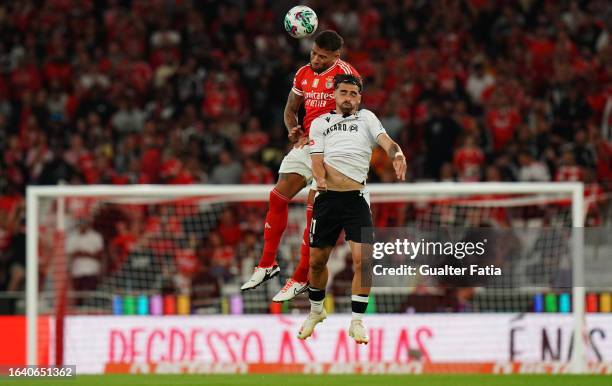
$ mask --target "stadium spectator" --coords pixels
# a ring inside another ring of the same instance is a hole
[[[575,156],[572,150],[569,149],[564,151],[562,157],[560,166],[555,177],[555,180],[560,182],[565,181],[571,182],[574,181],[583,181],[583,171],[581,167],[577,165],[575,160]]]
[[[219,278],[210,271],[211,260],[205,258],[200,260],[200,266],[199,270],[191,280],[191,303],[194,314],[216,314],[220,313],[220,297],[221,293],[219,281]]]
[[[459,134],[461,129],[458,125],[447,112],[443,111],[443,107],[438,103],[434,102],[431,107],[431,118],[425,123],[425,143],[426,149],[425,174],[427,177],[436,179],[440,177],[440,171],[443,164],[452,161],[455,142]]]
[[[484,99],[486,98],[485,93],[489,93],[491,88],[495,83],[495,78],[491,73],[487,72],[482,58],[477,58],[473,60],[470,73],[467,79],[466,90],[472,101],[475,105],[482,105]]]
[[[217,230],[224,244],[234,247],[240,242],[242,236],[242,232],[240,226],[236,220],[234,214],[230,208],[224,210],[221,214],[219,224]]]
[[[238,161],[233,158],[228,151],[222,151],[219,155],[219,164],[213,168],[210,179],[210,182],[214,184],[236,184],[240,182],[240,178],[242,171],[242,167]]]
[[[547,182],[551,180],[549,172],[546,166],[542,163],[535,160],[532,155],[528,152],[520,152],[519,155],[519,163],[518,180],[524,182]]]
[[[240,180],[244,184],[270,184],[274,182],[273,174],[270,169],[258,162],[254,158],[250,157],[246,157],[244,161],[244,165]]]
[[[246,130],[238,139],[238,146],[242,154],[246,156],[251,156],[260,151],[265,146],[266,146],[269,140],[268,134],[262,131],[260,123],[257,117],[252,117],[247,121]]]
[[[211,260],[210,272],[217,278],[221,278],[224,282],[229,280],[232,275],[232,268],[235,268],[236,260],[235,249],[231,246],[223,244],[223,240],[220,234],[216,232],[214,232],[209,235],[208,240],[210,247],[206,249],[207,255],[202,258]]]
[[[141,132],[144,125],[145,117],[145,113],[135,105],[133,97],[126,96],[118,101],[118,109],[111,119],[111,123],[113,127],[120,136],[124,136],[130,133],[137,133]]]
[[[485,159],[484,156],[484,152],[476,145],[474,137],[470,135],[466,136],[462,147],[455,150],[453,161],[453,165],[458,174],[458,179],[463,182],[478,181],[480,180],[481,170],[484,164]]]
[[[129,254],[134,248],[137,242],[136,235],[129,228],[125,221],[119,221],[115,224],[116,230],[116,234],[110,242],[109,247],[110,265],[107,270],[111,273],[118,271],[127,260]]]
[[[102,236],[95,230],[91,226],[90,220],[86,218],[82,218],[79,223],[77,229],[69,233],[66,240],[66,253],[69,261],[73,287],[74,291],[92,291],[96,289],[103,270],[102,260],[104,249],[104,242]]]

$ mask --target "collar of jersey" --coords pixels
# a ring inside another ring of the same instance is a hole
[[[314,72],[318,75],[316,76],[322,76],[329,72],[330,71],[336,66],[340,59],[337,59],[329,68],[324,71],[320,73],[318,73]]]
[[[355,113],[347,116],[345,116],[343,114],[343,118],[347,118],[352,116],[356,116],[354,117],[357,118],[359,117],[359,110],[360,112],[359,108]],[[331,110],[330,113],[331,114],[338,114],[335,110]]]

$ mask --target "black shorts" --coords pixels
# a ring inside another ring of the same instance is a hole
[[[340,233],[344,229],[347,240],[362,243],[372,244],[374,240],[372,229],[373,228],[372,217],[369,205],[363,193],[357,190],[343,192],[331,191],[322,192],[317,195],[314,202],[312,220],[310,228],[310,247],[321,248],[335,246]],[[367,231],[362,232],[363,228],[371,228]]]

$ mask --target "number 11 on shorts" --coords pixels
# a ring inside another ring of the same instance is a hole
[[[314,234],[316,225],[316,219],[313,218],[311,221],[311,223],[309,235],[309,242],[312,243],[313,243]]]

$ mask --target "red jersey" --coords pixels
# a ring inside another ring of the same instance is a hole
[[[495,151],[499,151],[513,138],[515,130],[519,126],[521,119],[517,110],[513,108],[505,109],[493,109],[488,112],[486,116],[486,123],[493,136],[493,146]]]
[[[295,94],[304,97],[305,116],[303,126],[306,137],[308,135],[311,122],[317,117],[323,114],[335,109],[335,102],[333,94],[334,89],[333,82],[334,76],[338,74],[352,74],[360,77],[359,73],[347,62],[338,59],[330,68],[320,73],[315,72],[308,64],[300,68],[296,73],[294,77],[292,90]]]
[[[478,181],[480,178],[480,169],[484,162],[484,154],[478,147],[464,147],[455,151],[454,156],[453,163],[459,174],[460,180],[468,182],[471,181]]]
[[[580,166],[561,166],[558,170],[556,175],[555,180],[558,181],[578,182],[583,180],[583,172]]]

